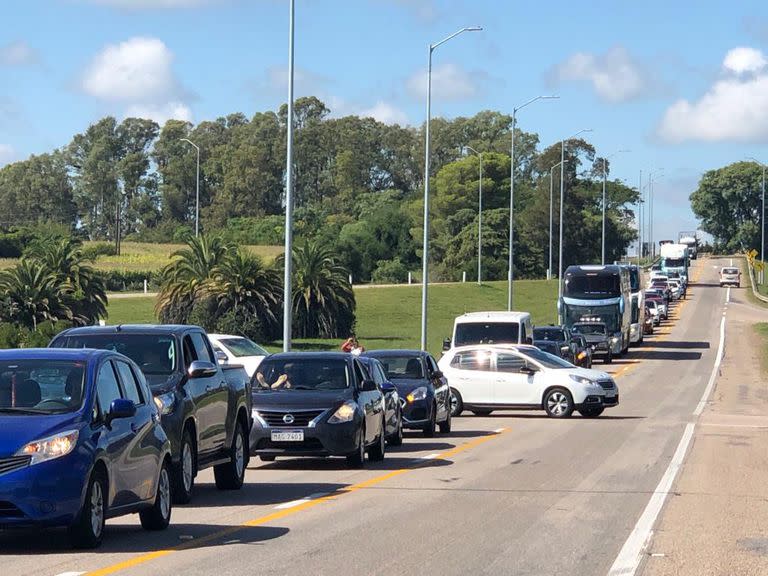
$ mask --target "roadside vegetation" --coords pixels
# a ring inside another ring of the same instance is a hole
[[[764,374],[768,374],[768,323],[758,323],[754,325],[754,330],[758,337],[761,351],[762,349],[761,360],[761,367]]]

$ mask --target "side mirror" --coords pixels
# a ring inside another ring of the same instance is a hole
[[[362,381],[361,386],[361,391],[366,392],[372,392],[377,390],[378,389],[376,384],[374,380],[366,379]]]
[[[109,425],[113,420],[133,417],[136,413],[136,408],[132,400],[124,399],[116,399],[111,403],[109,412],[106,416],[106,424]]]
[[[392,383],[388,381],[384,381],[381,386],[382,391],[386,393],[392,392],[396,390],[396,388]]]
[[[437,379],[443,378],[444,375],[442,371],[440,370],[438,370],[434,372],[433,371],[432,376]]]
[[[519,370],[520,373],[531,374],[533,374],[539,370],[535,367],[535,366],[525,363]]]
[[[188,379],[195,379],[215,376],[218,370],[217,366],[211,362],[196,360],[191,363],[187,371]]]
[[[216,358],[219,364],[225,364],[229,361],[228,360],[227,354],[220,350],[217,350],[215,353]]]
[[[446,337],[443,341],[442,348],[443,351],[449,351],[451,347],[451,339]]]

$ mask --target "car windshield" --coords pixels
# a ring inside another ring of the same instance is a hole
[[[423,365],[420,357],[415,355],[405,355],[401,356],[388,356],[378,358],[383,367],[388,379],[392,380],[403,379],[424,379],[424,374]]]
[[[520,350],[520,353],[529,358],[534,360],[546,368],[557,369],[573,368],[575,366],[559,357],[544,351],[537,349],[526,349],[524,350]]]
[[[507,343],[517,343],[519,339],[519,324],[516,322],[463,322],[456,325],[454,343],[455,346],[462,346],[480,344]]]
[[[346,361],[342,359],[304,358],[275,358],[263,361],[254,376],[253,385],[253,391],[283,390],[303,391],[301,390],[339,390],[348,388],[351,383]]]
[[[236,357],[261,356],[269,355],[267,351],[249,339],[240,337],[234,337],[232,338],[222,338],[218,339],[219,343],[226,348]]]
[[[131,358],[142,370],[147,375],[162,375],[166,376],[172,374],[176,366],[177,351],[174,338],[169,335],[161,335],[146,333],[98,333],[94,334],[84,334],[68,335],[54,341],[53,346],[61,348],[90,348],[112,350]]]
[[[563,330],[558,328],[533,328],[533,336],[534,340],[559,341],[566,341],[566,336]]]
[[[572,331],[575,333],[584,334],[599,334],[604,335],[606,332],[606,326],[603,324],[577,324],[572,327]]]
[[[82,405],[84,394],[85,363],[81,362],[37,359],[33,360],[6,360],[0,363],[0,414],[51,414],[77,411]]]

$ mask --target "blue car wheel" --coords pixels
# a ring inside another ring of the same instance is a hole
[[[91,475],[82,508],[77,520],[70,528],[70,537],[73,547],[86,549],[98,547],[102,542],[107,509],[106,498],[106,479],[101,471],[97,469]]]

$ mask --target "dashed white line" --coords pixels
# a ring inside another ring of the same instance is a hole
[[[725,301],[727,305],[730,301],[731,287],[729,286],[727,288],[726,295],[726,299]]]
[[[312,500],[318,499],[329,495],[330,493],[318,493],[312,494],[303,498],[292,501],[286,502],[282,504],[275,506],[275,509],[279,510],[292,508],[303,504]]]
[[[432,454],[426,455],[421,457],[420,459],[423,460],[430,460],[438,458],[441,455],[438,453],[434,453]]]
[[[720,332],[720,336],[718,348],[714,366],[712,371],[706,388],[699,403],[693,413],[693,416],[698,417],[702,412],[710,395],[718,374],[723,357],[725,336],[725,318],[721,319]]]

